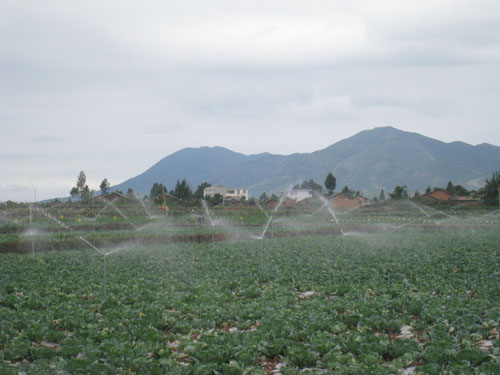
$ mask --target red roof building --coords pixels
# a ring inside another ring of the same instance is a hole
[[[342,209],[353,209],[367,206],[368,199],[364,197],[358,197],[350,198],[343,193],[338,193],[331,198],[330,203],[333,208]]]

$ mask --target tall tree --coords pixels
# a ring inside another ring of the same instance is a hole
[[[392,193],[389,193],[390,197],[395,200],[408,199],[407,187],[405,186],[399,186],[399,185],[395,187]]]
[[[224,199],[222,195],[218,193],[217,193],[212,197],[208,200],[208,201],[211,206],[215,206],[219,204],[223,203]]]
[[[296,184],[293,188],[294,190],[301,189],[306,189],[315,191],[320,192],[323,190],[322,186],[314,181],[313,179],[309,179],[311,180],[306,180],[301,183],[303,184]]]
[[[267,194],[265,193],[267,192],[263,192],[259,197],[259,203],[263,204],[267,204],[268,198]]]
[[[351,199],[354,198],[355,193],[354,191],[349,189],[348,186],[346,186],[342,189],[341,193],[343,193],[346,197]]]
[[[487,205],[499,205],[500,193],[500,171],[495,171],[492,175],[491,179],[486,179],[486,184],[480,191],[483,196],[483,202]]]
[[[77,181],[76,186],[71,189],[70,193],[71,197],[80,199],[82,203],[89,203],[92,195],[94,191],[91,191],[86,183],[86,176],[84,172],[85,171],[81,171],[77,179]]]
[[[84,189],[81,197],[82,203],[89,204],[91,201],[93,194],[94,196],[95,190],[90,190],[87,184]]]
[[[452,182],[450,181],[449,181],[445,189],[445,191],[451,194],[454,194],[454,186]]]
[[[100,186],[100,190],[102,195],[106,195],[109,193],[110,185],[110,184],[107,179],[108,178],[104,178],[101,183]]]
[[[127,198],[131,200],[136,199],[135,194],[133,189],[129,187],[127,191]]]
[[[455,185],[454,187],[453,194],[459,196],[467,196],[471,193],[461,185]]]
[[[204,196],[204,189],[212,186],[210,183],[206,182],[201,182],[203,183],[199,184],[194,194],[194,198],[198,200],[202,199]]]
[[[166,193],[167,193],[167,189],[163,184],[156,182],[155,182],[152,187],[150,191],[150,199],[152,199],[154,203],[159,204],[163,202],[163,198]]]
[[[330,196],[333,195],[336,185],[336,179],[334,175],[330,172],[327,176],[324,183],[325,186],[328,191],[328,195]]]
[[[385,194],[384,189],[381,189],[379,196],[379,198],[377,198],[381,201],[384,201],[385,199]]]
[[[183,180],[177,180],[177,182],[175,188],[171,192],[172,195],[179,199],[185,200],[193,198],[193,194],[189,185],[185,179],[181,179]]]

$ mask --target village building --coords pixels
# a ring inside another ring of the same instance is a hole
[[[239,197],[234,197],[230,196],[223,199],[223,202],[220,203],[219,206],[228,207],[233,207],[240,206],[242,205],[241,198]]]
[[[435,189],[435,190],[422,196],[426,200],[427,200],[429,204],[442,202],[446,202],[449,204],[465,206],[470,207],[478,207],[481,203],[479,198],[475,198],[470,196],[462,196],[454,195],[442,189]]]
[[[450,200],[452,202],[457,205],[460,205],[470,207],[476,207],[480,206],[480,200],[479,198],[475,198],[468,196],[452,196]]]
[[[248,189],[244,188],[228,188],[222,185],[216,185],[218,186],[208,187],[204,189],[204,198],[211,197],[215,196],[217,194],[221,195],[224,199],[231,198],[237,198],[241,199],[243,197],[248,201],[249,197]]]
[[[312,191],[307,189],[295,189],[297,190],[283,191],[282,193],[285,197],[286,198],[291,200],[295,200],[297,203],[309,198],[312,198]]]
[[[283,207],[288,208],[296,208],[297,206],[297,200],[295,199],[287,199],[289,198],[285,199],[284,200],[282,203]]]
[[[440,201],[448,201],[452,198],[452,194],[444,190],[440,189],[437,189],[433,191],[424,195],[424,197],[429,198]]]
[[[106,195],[102,194],[98,196],[93,198],[93,202],[96,203],[102,203],[106,202],[117,203],[123,203],[128,202],[128,200],[127,196],[117,192],[113,192]]]
[[[330,203],[333,208],[340,209],[354,209],[358,208],[365,207],[369,202],[367,198],[361,196],[352,198],[348,197],[345,193],[337,193],[330,199]]]
[[[270,198],[269,198],[266,203],[266,206],[270,208],[274,208],[278,206],[279,202],[280,201],[276,198],[272,198],[274,197]]]
[[[312,204],[312,198],[308,198],[297,202],[297,207],[303,208],[308,207]]]
[[[272,197],[267,201],[266,206],[270,208],[274,208],[278,207],[279,204],[281,208],[296,208],[298,203],[297,200],[293,199],[285,198],[281,199],[282,198],[274,198]],[[281,205],[280,203],[280,199],[281,201]]]

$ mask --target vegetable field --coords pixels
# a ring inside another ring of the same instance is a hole
[[[257,213],[233,213],[218,217],[225,225],[198,224],[197,218],[160,218],[104,217],[90,223],[60,214],[55,221],[44,215],[39,215],[36,230],[27,237],[20,220],[3,222],[0,247],[18,239],[34,246],[0,254],[0,373],[7,374],[413,374],[500,374],[500,230],[497,214],[482,216],[482,220],[458,218],[458,214],[436,215],[373,213],[339,215],[339,224],[332,223],[330,216],[285,215]],[[215,240],[199,241],[160,241],[148,243],[136,239],[140,236],[205,235]],[[79,240],[80,236],[104,247],[100,253]],[[259,237],[267,220],[272,223],[268,233]],[[138,225],[150,225],[148,230],[142,235]],[[49,230],[64,224],[70,229]],[[57,244],[70,238],[66,248]],[[121,238],[127,245],[115,247]]]

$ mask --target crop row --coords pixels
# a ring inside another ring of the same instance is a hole
[[[396,232],[354,233],[349,236],[309,236],[233,242],[132,247],[105,257],[91,250],[40,253],[35,255],[1,254],[0,293],[0,373],[96,373],[263,374],[278,370],[282,373],[395,374],[413,368],[425,374],[499,374],[500,272],[500,234],[496,231],[441,231],[404,229]]]

